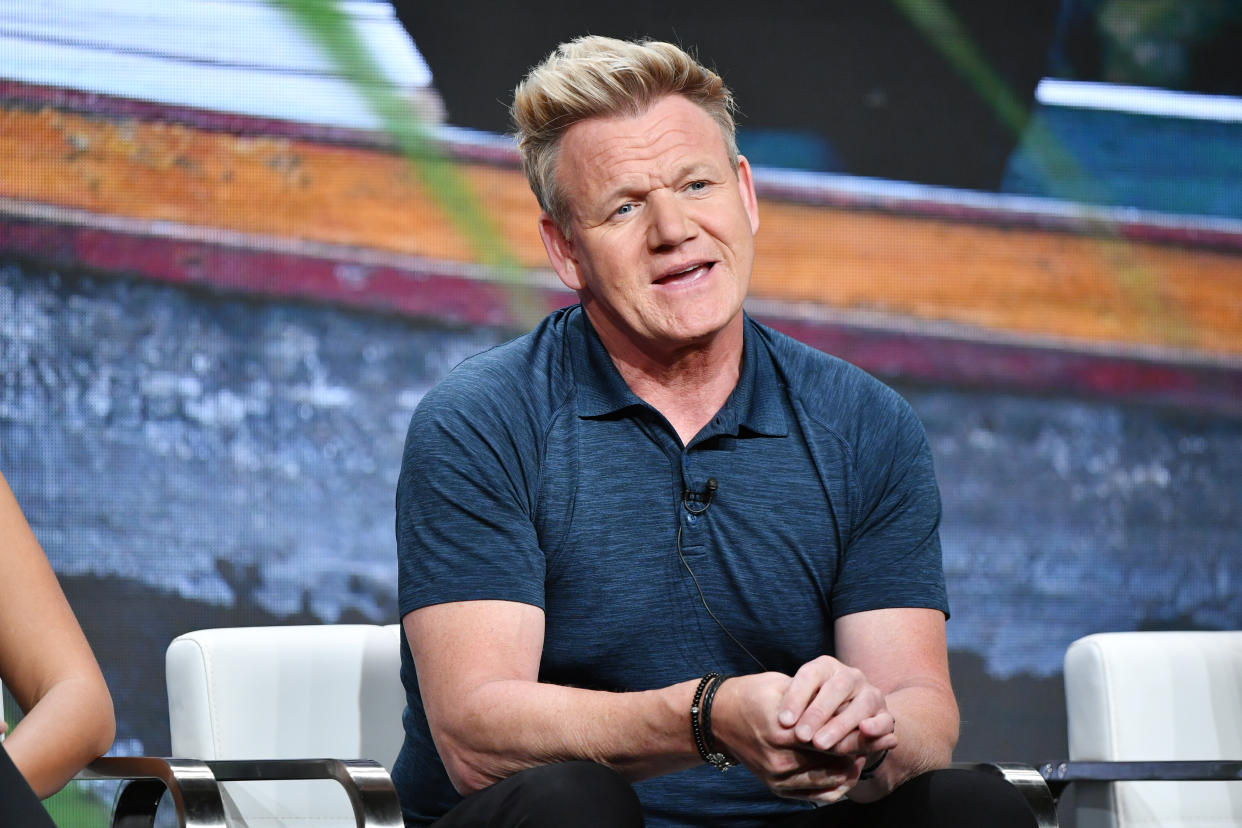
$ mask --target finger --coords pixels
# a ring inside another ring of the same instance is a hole
[[[884,750],[892,750],[900,742],[890,716],[886,713],[864,720],[857,728],[827,750],[831,753],[850,756],[869,756]]]
[[[819,692],[824,682],[832,676],[840,665],[835,659],[820,657],[801,666],[793,677],[779,704],[778,722],[784,727],[793,727],[804,714],[808,706]]]
[[[800,671],[806,680],[814,680],[818,685],[814,695],[801,712],[795,726],[795,737],[804,742],[810,742],[814,734],[827,722],[835,716],[840,714],[843,707],[866,682],[861,671],[847,666],[829,657],[821,657],[804,666]]]
[[[773,789],[775,793],[784,798],[813,802],[823,805],[833,804],[844,798],[856,783],[847,781],[838,784],[821,788],[817,787],[778,789]]]
[[[856,692],[847,704],[838,709],[835,714],[815,730],[813,737],[809,741],[816,748],[822,750],[830,750],[848,736],[856,731],[863,721],[882,716],[892,720],[886,710],[882,693],[875,687],[864,683],[863,687]]]
[[[873,739],[863,738],[859,731],[854,731],[829,749],[830,753],[844,756],[863,757],[877,753],[886,749],[892,750],[898,746],[899,741],[894,733]]]
[[[795,726],[795,735],[802,743],[812,743],[814,736],[828,723],[847,713],[855,687],[851,677],[843,673],[838,673],[821,686],[818,692],[800,716]]]
[[[834,767],[817,767],[807,768],[782,778],[768,781],[770,789],[781,797],[815,801],[834,801],[824,797],[830,792],[840,788],[848,789],[857,780],[858,772],[853,761],[842,763],[839,759]]]
[[[882,710],[875,715],[861,719],[854,728],[843,737],[841,741],[848,739],[852,736],[856,736],[859,741],[870,742],[895,732],[895,721],[890,713],[886,710]],[[848,711],[842,711],[842,716],[849,715]],[[836,744],[826,749],[834,749]]]
[[[885,709],[873,716],[862,720],[858,726],[858,730],[865,738],[872,739],[879,738],[896,730],[895,718]]]
[[[846,782],[836,787],[818,794],[810,798],[811,801],[823,804],[832,804],[837,802],[844,798],[856,783]]]
[[[769,784],[777,783],[784,787],[800,789],[819,788],[828,786],[827,780],[838,777],[842,779],[848,778],[854,770],[856,757],[835,755],[813,750],[796,749],[783,752],[783,757],[786,761],[780,769],[769,770],[766,777]]]

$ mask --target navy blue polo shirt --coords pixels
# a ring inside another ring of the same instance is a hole
[[[948,612],[938,536],[940,504],[924,430],[903,398],[861,370],[747,319],[739,383],[717,415],[685,447],[668,421],[629,389],[579,306],[555,312],[528,335],[469,358],[426,395],[411,419],[397,494],[399,606],[402,615],[429,604],[492,598],[523,602],[545,610],[545,635],[540,681],[619,692],[667,686],[714,670],[731,675],[774,670],[790,673],[815,656],[833,653],[833,620],[847,614],[884,607],[929,607]],[[636,783],[649,826],[746,825],[808,806],[775,797],[745,768],[723,774],[704,766]],[[402,644],[402,677],[407,690],[406,741],[393,772],[408,821],[429,822],[458,801],[429,736],[409,649]],[[718,482],[711,504],[691,500],[697,515],[684,504],[685,492],[705,493],[709,478]]]

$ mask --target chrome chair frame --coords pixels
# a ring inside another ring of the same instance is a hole
[[[1044,763],[1040,768],[1040,774],[1047,782],[1055,797],[1059,797],[1065,787],[1075,782],[1173,781],[1242,781],[1242,761],[1225,760],[1167,761],[1064,761]]]
[[[953,763],[951,768],[973,770],[989,773],[1003,778],[1017,789],[1025,799],[1035,818],[1037,828],[1058,828],[1057,800],[1044,776],[1032,766],[1019,763],[988,763]]]
[[[238,760],[195,760],[179,758],[137,757],[104,757],[93,762],[75,778],[83,780],[128,780],[119,793],[113,814],[112,828],[153,828],[158,803],[167,790],[175,806],[179,828],[226,828],[225,814],[219,786],[220,782],[333,779],[344,787],[353,808],[357,828],[403,828],[404,823],[395,789],[387,772],[380,763],[370,760],[306,759]]]

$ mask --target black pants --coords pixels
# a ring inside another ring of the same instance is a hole
[[[525,770],[467,798],[434,824],[434,828],[568,828],[579,826],[594,828],[642,828],[643,817],[639,801],[631,786],[617,772],[592,762],[576,761]],[[879,802],[864,805],[847,801],[778,819],[769,824],[770,828],[1001,828],[1035,828],[1035,818],[1019,791],[1000,777],[970,770],[950,769],[930,772],[910,780]]]

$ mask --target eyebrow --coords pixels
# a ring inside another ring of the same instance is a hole
[[[704,177],[714,171],[714,166],[709,162],[695,162],[683,166],[676,171],[673,181],[683,181],[687,179]],[[620,198],[638,194],[642,188],[622,184],[608,191],[601,199],[602,204],[608,205]]]

